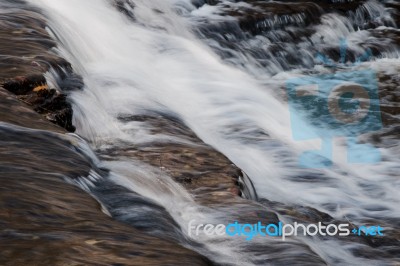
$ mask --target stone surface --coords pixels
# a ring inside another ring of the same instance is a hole
[[[32,108],[52,122],[63,127],[72,133],[75,129],[72,123],[72,109],[65,94],[68,89],[79,89],[79,85],[70,83],[59,91],[55,92],[51,90],[37,91],[33,91],[36,87],[47,84],[44,74],[51,69],[58,74],[59,83],[66,85],[68,80],[74,75],[71,65],[65,60],[56,54],[54,50],[56,43],[50,36],[46,29],[46,19],[39,11],[20,1],[2,1],[0,4],[2,11],[0,15],[0,48],[1,59],[0,68],[0,84],[6,89],[20,96],[19,99],[32,106]]]
[[[82,189],[66,182],[65,178],[86,177],[92,169],[106,178],[107,173],[96,167],[90,159],[63,134],[64,130],[50,123],[15,99],[10,93],[0,89],[0,176],[1,185],[0,190],[0,265],[171,265],[208,265],[212,263],[202,256],[175,243],[154,237],[113,219],[102,212],[100,204]]]

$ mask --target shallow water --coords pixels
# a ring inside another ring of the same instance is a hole
[[[368,1],[344,14],[329,12],[325,6],[309,6],[315,16],[311,16],[307,9],[284,16],[279,15],[286,7],[279,4],[247,3],[228,1],[215,5],[204,5],[199,8],[187,1],[122,1],[122,13],[110,1],[100,0],[31,0],[31,4],[42,10],[48,19],[48,30],[58,43],[58,53],[72,64],[74,71],[83,77],[84,89],[70,93],[74,109],[74,122],[78,135],[82,136],[101,159],[98,164],[110,170],[110,180],[89,187],[84,179],[80,185],[103,203],[113,217],[152,234],[171,239],[203,254],[217,263],[248,264],[289,263],[296,264],[388,265],[398,260],[398,239],[395,234],[400,225],[399,169],[398,142],[394,133],[384,137],[378,146],[383,160],[373,164],[351,164],[347,162],[344,138],[335,138],[332,147],[333,167],[316,169],[304,168],[298,165],[298,156],[305,150],[320,149],[322,138],[326,138],[302,115],[305,110],[290,111],[285,90],[286,83],[290,78],[341,72],[353,72],[371,69],[377,73],[379,88],[386,86],[382,76],[398,77],[400,66],[399,51],[396,38],[388,33],[398,31],[393,13],[379,1]],[[197,142],[183,134],[168,134],[161,129],[154,132],[154,126],[147,121],[122,118],[156,114],[173,117],[180,120],[202,140],[224,154],[251,178],[261,204],[270,211],[276,212],[282,221],[296,220],[302,212],[298,207],[312,208],[330,216],[336,221],[350,221],[355,224],[380,224],[389,231],[388,242],[374,246],[363,240],[299,237],[283,243],[273,239],[257,239],[251,242],[238,239],[200,237],[191,239],[187,236],[187,223],[193,219],[214,222],[223,222],[235,218],[234,211],[241,212],[264,207],[258,203],[228,201],[224,199],[222,206],[210,208],[197,199],[193,191],[187,191],[170,178],[160,161],[160,167],[149,166],[141,160],[129,158],[128,153],[136,149],[161,143],[172,145]],[[391,119],[384,119],[384,128],[376,134],[380,135],[397,125],[398,111],[389,111],[399,106],[392,100],[382,101],[390,92],[382,91],[381,104],[387,104]],[[370,48],[372,55],[367,61],[354,65],[340,65],[340,42],[344,37],[348,46],[347,60],[353,61]],[[305,141],[296,141],[293,137],[293,127],[291,116],[309,125],[303,130],[319,137]],[[320,63],[314,56],[318,52],[330,57],[339,65],[333,68]],[[279,14],[264,20],[254,21],[264,10]],[[48,82],[57,87],[56,77],[50,71],[47,76]],[[158,214],[164,219],[157,230],[152,225]],[[376,258],[366,255],[380,249]],[[298,214],[291,214],[286,211],[295,208]],[[122,187],[113,191],[112,185],[118,184]],[[244,14],[238,15],[233,11],[246,10]],[[275,245],[276,249],[264,250]]]

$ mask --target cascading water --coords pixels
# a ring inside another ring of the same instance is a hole
[[[133,5],[122,4],[131,16],[127,17],[106,0],[30,0],[31,4],[41,8],[49,19],[49,31],[60,43],[58,52],[72,64],[75,71],[84,78],[85,89],[70,94],[74,107],[74,123],[80,136],[84,137],[102,158],[101,166],[111,170],[109,183],[82,185],[104,204],[110,214],[133,225],[146,227],[142,223],[150,223],[144,230],[154,234],[161,234],[203,254],[216,262],[243,265],[262,264],[279,256],[286,257],[284,261],[291,264],[300,263],[303,255],[315,257],[312,262],[319,263],[351,265],[379,265],[386,263],[385,257],[376,259],[357,256],[352,250],[364,244],[338,239],[331,240],[303,237],[283,243],[271,238],[247,242],[239,239],[197,237],[192,239],[187,236],[187,223],[193,219],[214,222],[222,222],[229,218],[220,211],[203,206],[162,171],[138,161],[132,161],[121,155],[113,158],[107,157],[110,150],[149,145],[156,142],[178,143],[188,141],[178,135],[150,134],[151,128],[146,122],[128,121],[120,118],[155,113],[167,114],[179,118],[204,141],[220,151],[249,175],[260,199],[292,206],[306,206],[328,214],[337,222],[350,219],[352,223],[371,222],[384,225],[387,229],[398,228],[400,215],[398,190],[400,186],[398,175],[400,160],[393,155],[399,153],[397,144],[381,148],[382,159],[381,163],[354,167],[342,159],[346,149],[341,140],[335,142],[333,148],[333,167],[325,169],[309,169],[298,167],[297,156],[305,150],[320,149],[320,141],[297,142],[292,137],[289,109],[282,92],[288,79],[305,75],[329,73],[329,68],[315,64],[314,55],[317,50],[328,52],[339,47],[340,39],[346,37],[350,53],[361,54],[365,51],[363,44],[380,48],[380,58],[354,66],[352,70],[370,68],[385,74],[400,68],[397,48],[384,46],[372,31],[363,30],[371,18],[382,27],[396,27],[383,5],[375,1],[369,1],[347,17],[332,13],[322,15],[319,23],[313,26],[311,37],[294,40],[275,47],[278,41],[289,37],[295,30],[289,27],[306,25],[306,14],[275,18],[258,22],[258,30],[272,29],[267,34],[249,38],[240,28],[235,16],[222,16],[223,6],[204,6],[198,10],[188,1],[130,1]],[[235,29],[235,34],[219,35],[206,27],[214,20]],[[224,8],[231,6],[248,7],[250,4],[227,2]],[[136,194],[147,198],[140,204],[132,199]],[[125,188],[117,193],[106,188],[113,185]],[[279,213],[279,219],[290,222],[290,215]],[[272,245],[279,247],[276,251],[266,251]],[[289,28],[286,33],[282,26],[287,24]],[[48,81],[54,78],[49,72]],[[143,221],[138,216],[147,216]]]

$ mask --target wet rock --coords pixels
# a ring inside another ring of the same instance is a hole
[[[6,90],[0,87],[0,119],[1,121],[16,125],[23,126],[31,128],[36,129],[48,130],[53,132],[64,133],[65,131],[64,129],[54,124],[50,123],[42,116],[32,110],[28,105],[21,103],[17,98],[17,97]]]
[[[29,105],[48,120],[62,127],[71,132],[75,131],[75,127],[72,124],[72,118],[73,114],[71,105],[68,101],[66,91],[76,89],[80,89],[84,86],[81,78],[74,73],[70,64],[64,59],[54,53],[53,48],[57,47],[55,42],[50,36],[46,30],[46,20],[42,14],[34,8],[23,2],[3,1],[0,5],[3,11],[0,15],[0,52],[1,56],[0,71],[0,85],[11,92],[19,96],[18,98]],[[41,90],[37,89],[42,86],[46,86],[46,80],[44,74],[51,70],[57,77],[56,81],[59,86],[57,91],[48,88]]]
[[[379,220],[379,222],[372,220],[363,221],[363,224],[352,223],[348,219],[338,220],[327,214],[311,207],[296,205],[290,206],[282,203],[269,201],[261,198],[260,203],[270,209],[273,209],[279,213],[280,217],[285,217],[285,220],[304,224],[316,224],[320,223],[324,226],[331,224],[339,225],[340,224],[349,224],[349,229],[357,228],[362,225],[375,226],[379,224],[382,228],[386,228],[384,231],[384,236],[367,236],[363,235],[359,236],[351,233],[347,236],[334,236],[333,238],[338,241],[343,245],[348,245],[352,243],[356,243],[359,244],[352,249],[352,253],[357,256],[360,257],[372,259],[378,257],[382,258],[382,264],[394,262],[398,259],[396,254],[400,251],[398,244],[399,235],[391,228],[398,227],[398,222],[394,221],[385,221]],[[320,235],[317,237],[326,240],[332,239],[332,237],[325,237]]]
[[[400,122],[399,116],[400,114],[400,107],[398,103],[400,102],[400,93],[398,89],[400,80],[400,74],[394,75],[389,75],[381,74],[378,76],[379,86],[380,109],[382,116],[382,121],[384,126],[386,127],[398,124],[399,126]]]
[[[45,78],[41,75],[32,75],[27,77],[22,77],[15,79],[6,81],[3,85],[4,88],[17,95],[20,100],[29,105],[38,113],[43,115],[50,121],[66,129],[67,131],[74,132],[75,128],[72,124],[72,120],[73,112],[71,104],[69,103],[65,94],[59,92],[54,89],[48,89]]]
[[[1,13],[0,18],[0,82],[8,91],[0,87],[0,178],[2,185],[0,189],[0,265],[7,265],[193,265],[213,265],[208,259],[182,246],[176,242],[166,241],[129,226],[110,217],[102,211],[102,206],[91,196],[76,185],[69,184],[84,179],[94,172],[103,178],[107,178],[107,171],[97,168],[90,157],[83,152],[74,139],[64,135],[65,130],[73,131],[71,106],[66,97],[66,92],[83,87],[82,79],[73,73],[71,65],[65,60],[55,54],[52,49],[57,45],[46,32],[46,20],[39,12],[22,1],[11,1],[5,0],[0,2]],[[58,88],[49,88],[43,74],[51,70]]]
[[[400,3],[399,3],[392,1],[387,3],[386,6],[391,9],[391,13],[392,13],[394,18],[397,25],[400,25]]]
[[[155,142],[136,147],[126,144],[122,147],[114,148],[104,151],[100,151],[103,155],[105,159],[114,158],[117,156],[125,156],[138,159],[163,170],[175,180],[200,197],[210,198],[212,194],[221,193],[228,197],[232,197],[241,195],[239,184],[239,177],[241,174],[241,170],[233,164],[222,154],[202,141],[179,119],[173,116],[165,114],[147,114],[145,115],[121,117],[120,120],[126,122],[142,122],[144,128],[148,128],[150,134],[158,135],[159,134],[175,138],[179,137],[182,141],[178,142]]]
[[[71,104],[67,100],[66,94],[59,93],[54,89],[45,89],[27,95],[21,96],[20,99],[27,103],[31,104],[38,113],[45,115],[46,119],[66,129],[67,131],[74,132],[75,128],[72,124],[72,120],[73,112]]]
[[[195,30],[202,39],[206,40],[211,47],[226,61],[238,65],[238,61],[245,66],[248,60],[254,60],[271,75],[284,71],[300,68],[313,68],[318,61],[314,59],[317,53],[322,53],[336,60],[340,58],[339,51],[339,43],[326,43],[324,33],[318,27],[328,19],[332,25],[339,24],[332,18],[340,16],[348,18],[345,26],[355,31],[362,29],[373,32],[381,26],[393,27],[400,14],[397,4],[382,3],[378,4],[372,1],[310,1],[306,0],[294,1],[247,1],[219,1],[212,10],[216,16],[205,16],[201,18]],[[392,29],[390,33],[378,42],[371,38],[360,44],[365,50],[369,49],[376,58],[384,57],[395,51],[393,44],[398,42],[398,37],[393,38],[389,35],[398,35],[398,31]],[[350,49],[346,52],[350,60],[360,55]],[[318,37],[314,36],[318,31],[322,35]],[[384,15],[379,14],[384,10],[388,12]],[[242,56],[238,58],[238,51]],[[392,14],[393,19],[388,14]],[[196,16],[196,21],[200,19]]]
[[[216,0],[191,0],[192,4],[198,8],[206,4],[209,5],[216,5],[222,1]]]
[[[51,38],[46,30],[46,20],[38,11],[26,4],[21,2],[1,1],[0,6],[3,12],[0,15],[0,21],[2,22],[0,26],[0,51],[1,57],[0,70],[0,82],[8,78],[12,78],[20,76],[35,75],[40,75],[47,71],[51,66],[67,66],[68,64],[64,59],[54,54],[51,49],[57,45]]]
[[[136,20],[135,18],[134,11],[135,5],[133,1],[131,0],[114,0],[114,4],[118,10],[124,14],[129,18],[134,21]]]
[[[0,188],[0,265],[7,265],[129,265],[213,265],[209,260],[193,251],[189,250],[174,242],[163,240],[115,220],[102,212],[102,206],[92,197],[77,186],[66,182],[66,180],[75,180],[86,177],[96,171],[98,178],[107,178],[107,171],[97,168],[92,159],[77,145],[76,140],[63,134],[65,131],[45,120],[41,116],[25,106],[7,91],[0,89],[0,180],[2,184]],[[20,125],[16,126],[9,123],[14,123]]]
[[[22,76],[7,80],[2,84],[4,88],[13,93],[17,95],[23,95],[31,92],[37,87],[42,85],[46,83],[46,80],[43,75],[30,75],[26,77],[22,77]]]

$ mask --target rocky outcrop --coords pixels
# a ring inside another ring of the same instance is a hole
[[[70,64],[51,51],[57,45],[49,36],[46,30],[46,21],[38,11],[22,3],[9,1],[1,4],[5,11],[0,17],[0,21],[13,21],[14,25],[0,24],[0,52],[8,57],[1,66],[0,82],[4,88],[0,88],[0,122],[1,145],[0,154],[1,180],[5,185],[0,188],[0,222],[1,226],[0,265],[44,264],[57,265],[74,264],[99,265],[212,265],[211,261],[199,254],[182,246],[183,231],[161,206],[108,180],[107,169],[98,169],[90,157],[82,151],[74,138],[65,135],[66,131],[75,131],[72,122],[72,108],[67,96],[70,90],[79,89],[83,86],[81,79],[74,74]],[[242,217],[254,222],[262,217],[276,223],[277,217],[271,212],[266,212],[261,205],[241,198],[243,182],[240,178],[242,172],[219,152],[204,143],[183,123],[170,117],[156,116],[144,116],[124,119],[141,120],[153,125],[154,131],[161,131],[166,134],[185,136],[193,143],[189,144],[158,143],[148,147],[132,147],[108,153],[108,155],[128,156],[160,168],[194,194],[200,203],[222,209],[236,205],[225,212],[228,217]],[[150,210],[146,215],[124,216],[118,210],[128,202],[139,210]],[[76,185],[91,179],[94,174],[104,182],[91,191],[84,191]],[[49,71],[56,72],[58,87],[53,89],[46,81],[44,74]],[[172,230],[161,236],[153,232],[158,230],[165,231]],[[97,200],[92,195],[101,196],[104,203]],[[120,200],[114,200],[117,193]]]
[[[132,147],[125,145],[121,149],[105,151],[106,155],[103,159],[114,158],[117,156],[123,156],[137,159],[161,169],[189,190],[200,197],[209,199],[214,194],[218,194],[221,202],[221,196],[231,198],[242,195],[238,185],[239,176],[241,175],[240,169],[233,164],[222,154],[203,142],[179,119],[161,114],[151,114],[139,116],[121,117],[120,120],[133,122],[134,121],[143,123],[144,127],[151,128],[150,134],[155,134],[162,133],[164,136],[177,137],[188,142],[180,141],[179,143],[173,142],[157,142],[137,147]]]
[[[0,88],[0,178],[2,185],[0,189],[0,239],[0,265],[7,265],[118,265],[198,265],[211,265],[210,261],[198,254],[170,241],[159,239],[113,219],[104,213],[100,204],[93,198],[77,186],[67,183],[65,178],[73,179],[87,176],[94,171],[105,179],[108,173],[96,167],[91,159],[77,146],[73,138],[65,136],[63,129],[52,124],[20,102],[11,94]]]
[[[1,56],[0,73],[0,83],[4,88],[17,95],[20,100],[32,106],[34,110],[41,114],[48,120],[72,132],[76,129],[72,124],[72,108],[67,97],[68,90],[76,89],[80,89],[83,84],[78,82],[73,83],[69,82],[71,79],[80,80],[74,74],[70,64],[54,52],[56,44],[49,34],[46,30],[46,20],[38,11],[28,5],[13,1],[1,1],[0,6],[3,11],[0,15],[0,52]],[[44,75],[49,69],[58,74],[60,84],[65,85],[57,89],[48,87]]]
[[[181,244],[152,235],[113,218],[96,199],[77,186],[75,181],[92,175],[107,180],[108,170],[98,168],[91,157],[82,150],[76,138],[65,133],[75,130],[72,124],[72,109],[67,97],[69,90],[82,87],[81,79],[75,75],[69,63],[51,51],[56,45],[45,30],[46,24],[44,17],[36,10],[31,8],[21,1],[1,1],[0,28],[0,53],[2,58],[0,66],[0,129],[0,178],[2,185],[0,189],[0,265],[194,265],[212,265],[211,261],[199,254],[182,246]],[[43,74],[50,70],[57,74],[57,88],[50,88]],[[158,214],[167,212],[161,207],[157,206]]]
[[[72,120],[73,112],[72,107],[67,98],[67,95],[55,89],[50,89],[43,75],[30,75],[25,77],[21,77],[9,80],[3,83],[3,87],[9,91],[17,95],[18,99],[31,106],[35,111],[44,116],[47,120],[64,128],[70,132],[74,132],[75,128],[72,124]]]

